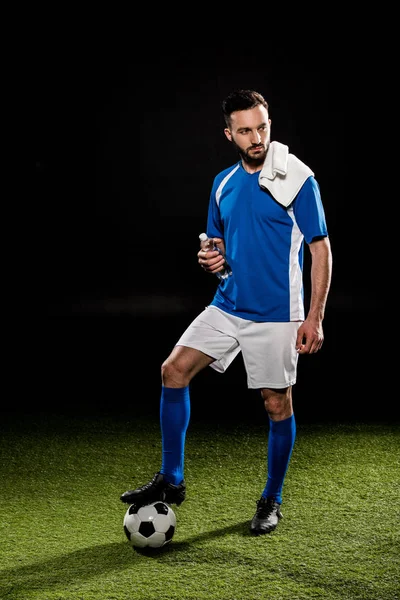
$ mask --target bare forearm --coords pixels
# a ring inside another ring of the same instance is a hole
[[[310,318],[322,321],[324,317],[326,304],[330,288],[332,273],[332,256],[329,238],[316,241],[309,245],[312,258],[311,271],[311,292],[309,313],[308,315]]]

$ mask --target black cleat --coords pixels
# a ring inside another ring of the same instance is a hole
[[[280,510],[280,504],[276,502],[274,498],[269,497],[267,498],[261,497],[257,502],[257,510],[251,522],[250,530],[253,535],[260,535],[269,533],[275,529],[279,521],[283,516]]]
[[[122,502],[139,506],[147,505],[158,500],[160,500],[169,504],[175,504],[178,506],[185,500],[186,488],[184,480],[179,484],[175,485],[164,480],[164,475],[158,472],[154,476],[150,482],[137,489],[124,492],[120,498]]]

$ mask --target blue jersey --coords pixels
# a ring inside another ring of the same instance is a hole
[[[318,184],[313,176],[308,177],[292,203],[286,208],[280,204],[264,189],[259,186],[259,172],[250,175],[239,162],[215,176],[211,192],[208,212],[207,233],[209,237],[219,237],[225,239],[226,259],[232,270],[232,275],[219,284],[211,304],[229,313],[245,319],[260,322],[284,322],[305,320],[303,274],[304,240],[309,244],[314,238],[328,235],[325,217]]]

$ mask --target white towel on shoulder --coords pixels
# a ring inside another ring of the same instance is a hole
[[[315,173],[294,155],[290,153],[288,146],[276,141],[270,143],[264,164],[259,176],[259,186],[268,190],[276,201],[285,207],[289,206],[294,199],[303,184],[308,177]]]

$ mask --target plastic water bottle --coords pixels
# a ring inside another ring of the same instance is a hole
[[[217,246],[213,244],[213,240],[209,238],[206,233],[202,233],[198,236],[201,242],[207,242],[207,244],[203,246],[203,250],[217,250],[221,255],[222,253]],[[216,273],[216,275],[219,279],[224,280],[228,278],[232,273],[231,269],[227,262],[225,262],[225,266],[224,270]]]

